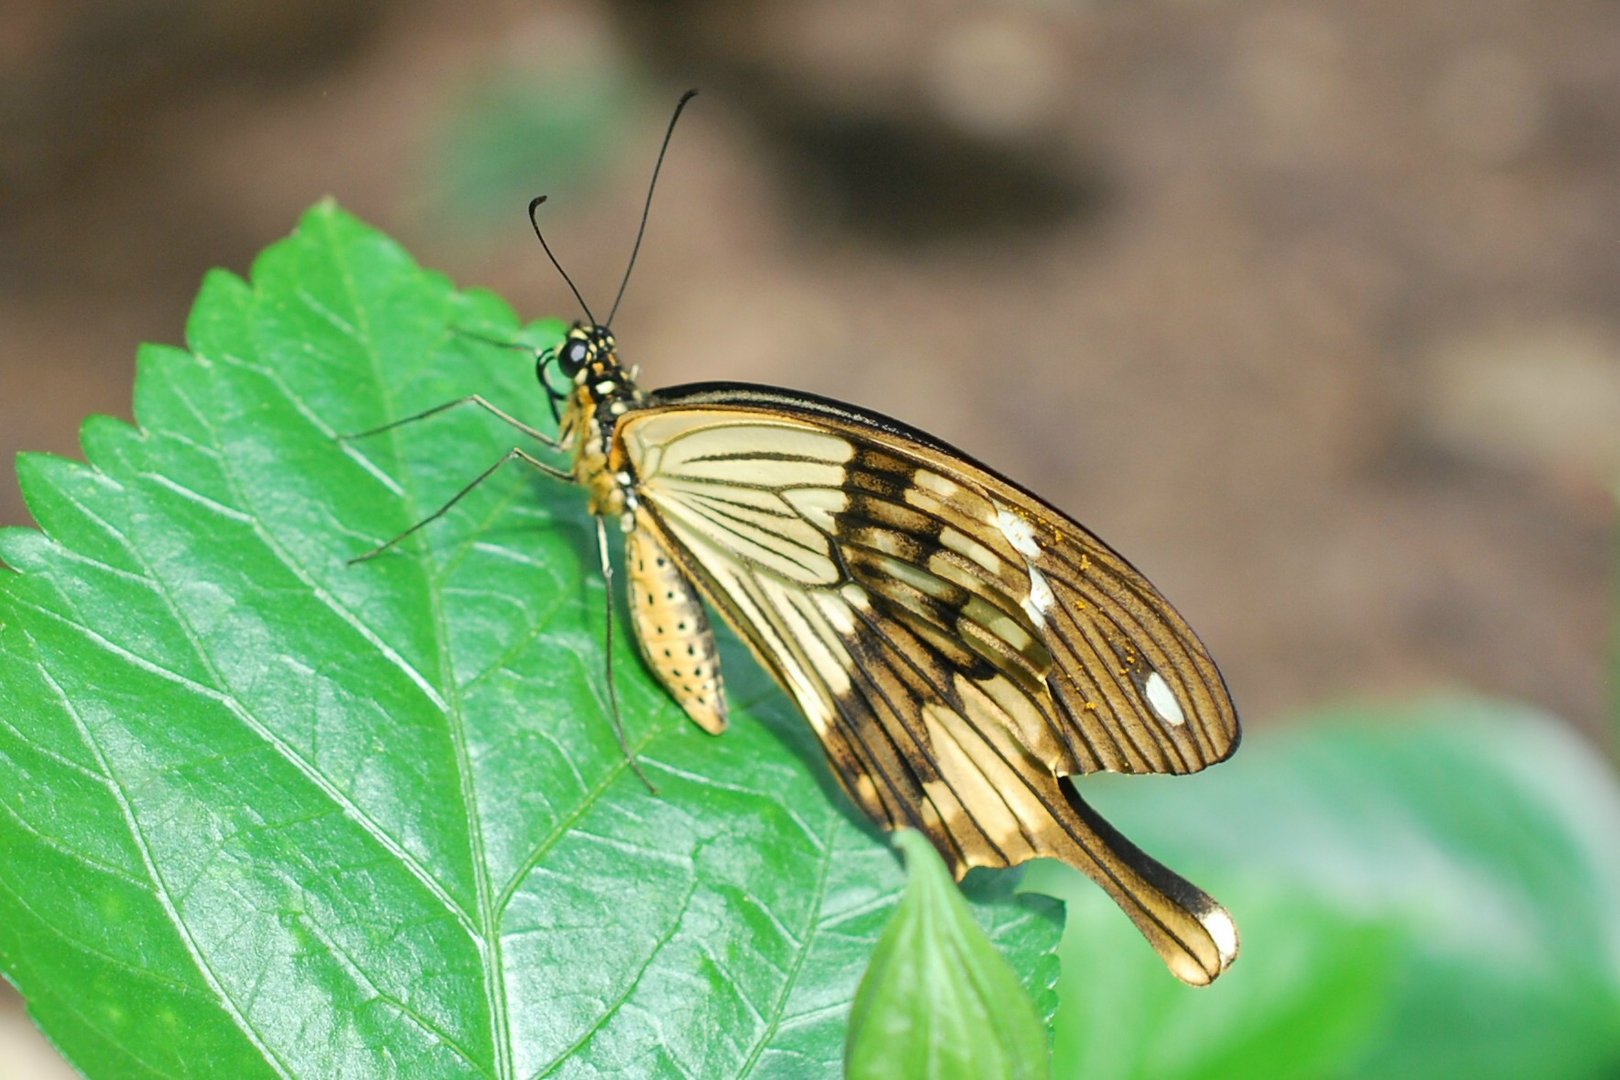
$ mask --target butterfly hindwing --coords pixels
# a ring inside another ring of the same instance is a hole
[[[922,829],[960,875],[973,866],[1008,866],[1039,857],[1058,857],[1084,870],[1112,894],[1181,978],[1201,983],[1219,974],[1236,952],[1235,929],[1214,901],[1134,848],[1083,803],[1065,776],[1105,768],[1136,772],[1189,772],[1229,754],[1236,741],[1236,717],[1203,647],[1145,579],[1087,532],[1044,503],[952,450],[890,422],[807,396],[726,386],[670,391],[619,421],[615,441],[639,493],[638,527],[652,532],[806,713],[848,793],[878,824]]]

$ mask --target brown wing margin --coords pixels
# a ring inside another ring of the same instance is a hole
[[[959,879],[969,866],[1006,866],[1041,857],[1057,858],[1086,873],[1114,899],[1177,977],[1193,985],[1206,985],[1230,966],[1238,950],[1237,929],[1229,914],[1210,896],[1141,851],[1082,800],[1070,779],[1057,777],[1018,743],[1010,717],[971,691],[971,683],[960,676],[941,682],[938,667],[919,660],[927,648],[906,630],[869,611],[860,618],[865,632],[850,644],[861,649],[863,679],[869,686],[898,686],[882,695],[890,715],[919,714],[924,738],[896,738],[893,728],[881,723],[864,741],[890,741],[900,762],[924,761],[927,767],[880,778],[891,792],[910,786],[911,800],[900,791],[899,805],[925,809],[908,823],[924,831],[949,859]],[[838,702],[840,714],[852,730],[862,728],[860,701]],[[912,707],[893,709],[897,697]]]
[[[1192,773],[1224,759],[1236,750],[1240,736],[1237,716],[1221,675],[1198,637],[1144,577],[1089,534],[1085,543],[1067,535],[1042,542],[1034,565],[1049,581],[1056,599],[1046,640],[1056,663],[1049,683],[1060,712],[1083,737],[1079,772],[1106,770],[1128,773]],[[1184,722],[1172,725],[1155,715],[1144,688],[1155,673],[1174,696]]]

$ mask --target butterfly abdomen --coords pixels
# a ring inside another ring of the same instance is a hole
[[[695,723],[712,734],[719,734],[727,726],[727,711],[714,636],[699,597],[659,540],[642,527],[626,534],[626,552],[632,625],[644,659],[660,683]]]
[[[637,522],[638,496],[616,437],[620,419],[645,405],[645,397],[635,383],[635,372],[619,364],[611,335],[604,326],[576,324],[559,352],[559,361],[574,381],[561,418],[560,437],[571,453],[573,479],[586,491],[588,511],[600,519],[616,520],[625,533],[632,629],[643,658],[659,682],[695,723],[716,735],[727,727],[727,711],[713,634],[697,593],[661,542]]]

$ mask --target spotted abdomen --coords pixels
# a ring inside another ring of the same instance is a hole
[[[714,636],[698,595],[655,536],[643,529],[633,529],[627,536],[626,546],[632,625],[644,659],[659,681],[693,721],[712,734],[720,734],[727,725],[727,711]]]

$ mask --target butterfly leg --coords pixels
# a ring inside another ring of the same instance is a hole
[[[384,552],[432,522],[440,518],[476,487],[487,479],[503,465],[512,460],[520,460],[548,476],[573,483],[573,476],[567,471],[542,461],[519,448],[514,447],[431,514],[390,539],[366,552],[346,561],[351,565],[366,561]]]
[[[469,404],[482,408],[505,423],[553,450],[565,449],[560,440],[537,429],[512,416],[480,395],[474,394],[435,406],[423,411],[362,432],[338,436],[341,441],[357,440],[379,434]]]
[[[605,609],[605,656],[606,678],[611,718],[616,739],[632,770],[653,795],[657,790],[641,769],[628,743],[618,703],[613,668],[614,589],[612,567],[604,518],[598,515],[595,519],[600,566],[604,581]]]

